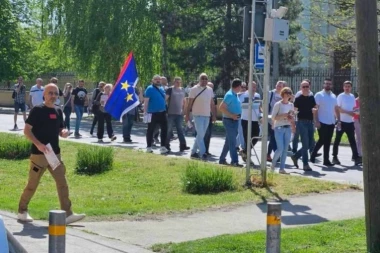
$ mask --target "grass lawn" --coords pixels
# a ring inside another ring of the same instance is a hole
[[[353,253],[366,252],[366,248],[365,225],[364,218],[334,222],[329,222],[316,225],[298,228],[283,229],[281,233],[281,252],[286,253]],[[266,236],[266,231],[256,231],[258,232],[230,235],[226,235],[205,239],[175,244],[171,244],[155,245],[152,247],[155,252],[176,253],[253,253],[265,252]]]
[[[181,178],[186,168],[192,161],[181,158],[173,158],[120,148],[115,148],[114,163],[114,169],[99,175],[91,176],[77,175],[74,171],[78,147],[85,145],[61,140],[62,156],[66,166],[70,192],[74,212],[84,212],[90,216],[106,216],[99,219],[120,219],[132,216],[145,216],[175,212],[193,211],[213,207],[225,206],[250,202],[260,202],[267,199],[285,198],[294,195],[303,195],[313,193],[323,193],[333,191],[351,189],[353,186],[318,180],[309,179],[299,176],[291,176],[272,174],[274,185],[270,188],[257,188],[247,189],[240,187],[237,191],[206,195],[193,195],[182,192]],[[0,159],[0,209],[16,212],[20,195],[27,181],[29,163],[28,159],[20,160],[8,160]],[[54,182],[48,171],[42,178],[38,189],[29,206],[30,212],[35,218],[46,219],[50,210],[59,208],[58,200]],[[239,182],[243,183],[245,179],[245,169],[230,168],[235,171]],[[219,165],[208,163],[204,166],[210,166],[220,168]],[[0,137],[6,137],[5,133],[0,133]]]
[[[225,130],[222,122],[221,121],[217,121],[214,125],[213,131],[220,134],[224,134]],[[349,145],[348,137],[345,133],[342,137],[341,142],[341,144]],[[316,141],[319,139],[318,133],[319,132],[315,131],[314,137]],[[335,130],[334,133],[332,140],[332,144],[334,142],[335,138]]]

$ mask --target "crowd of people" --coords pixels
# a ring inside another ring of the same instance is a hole
[[[160,154],[166,154],[172,151],[171,140],[179,138],[179,152],[190,150],[186,141],[185,129],[194,129],[195,141],[190,153],[190,158],[208,160],[210,141],[218,109],[222,114],[222,122],[225,129],[225,142],[219,158],[219,164],[227,164],[226,157],[229,152],[231,159],[231,166],[243,166],[239,159],[240,154],[242,162],[254,164],[247,156],[247,144],[249,114],[251,114],[251,145],[253,149],[261,137],[262,107],[262,97],[257,91],[257,84],[252,82],[252,111],[248,112],[249,93],[247,84],[238,79],[232,81],[231,88],[225,95],[219,106],[218,105],[213,83],[209,81],[207,74],[201,73],[197,84],[190,88],[182,88],[182,78],[176,76],[170,86],[166,77],[155,75],[144,91],[136,88],[141,104],[123,116],[123,142],[132,143],[131,133],[134,122],[139,116],[140,110],[144,112],[144,122],[148,124],[146,136],[146,152],[153,152],[152,146],[160,145]],[[352,94],[352,82],[346,81],[343,85],[344,92],[336,96],[332,91],[332,81],[326,78],[322,91],[312,94],[310,80],[303,80],[300,85],[300,90],[294,94],[284,81],[278,81],[273,90],[269,91],[268,98],[269,113],[267,162],[271,162],[273,170],[279,161],[279,173],[285,173],[285,161],[289,150],[293,154],[291,158],[295,167],[299,167],[298,163],[301,158],[304,171],[312,171],[309,162],[315,163],[317,157],[322,155],[318,151],[323,146],[323,165],[330,166],[340,163],[338,156],[339,146],[343,133],[347,135],[352,152],[352,159],[356,165],[361,165],[361,151],[359,99]],[[103,142],[105,123],[108,137],[113,142],[116,138],[113,130],[111,115],[104,110],[104,106],[112,89],[112,85],[101,81],[90,98],[83,80],[79,80],[77,88],[68,82],[58,94],[64,98],[63,104],[57,97],[56,106],[62,108],[64,116],[64,124],[67,130],[77,138],[81,137],[80,128],[85,106],[89,106],[94,115],[90,135],[97,136],[99,144]],[[13,96],[15,106],[14,127],[17,130],[17,114],[21,110],[26,121],[25,87],[21,76],[14,88]],[[43,80],[39,78],[30,90],[29,108],[43,103]],[[76,115],[74,132],[71,132],[70,117],[74,111]],[[330,146],[334,131],[336,132],[331,161],[330,156]],[[313,139],[316,128],[319,135],[318,142]],[[58,78],[51,78],[50,83],[57,83]],[[297,147],[301,140],[302,148]],[[97,124],[97,133],[93,134]],[[173,133],[175,128],[177,137]]]

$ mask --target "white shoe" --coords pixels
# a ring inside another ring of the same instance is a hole
[[[98,139],[98,143],[103,143],[103,139]]]
[[[77,214],[73,213],[73,214],[67,217],[66,218],[66,223],[67,225],[81,220],[85,218],[87,216],[84,214]]]
[[[153,151],[151,147],[149,147],[146,149],[146,153],[153,153]]]
[[[160,154],[165,154],[169,152],[169,150],[165,147],[161,147],[160,150]]]
[[[18,220],[25,222],[33,222],[33,218],[31,217],[27,211],[26,211],[22,213],[18,213]]]
[[[115,141],[117,138],[114,134],[110,139],[111,141]]]

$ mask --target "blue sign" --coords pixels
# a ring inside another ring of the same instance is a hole
[[[255,58],[254,63],[254,67],[257,69],[264,69],[265,50],[265,46],[261,44],[257,43],[255,43],[255,50],[254,54]]]

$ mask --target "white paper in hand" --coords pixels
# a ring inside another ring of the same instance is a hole
[[[45,146],[48,148],[48,151],[45,153],[44,154],[49,164],[52,169],[53,170],[54,170],[61,164],[58,158],[54,152],[52,148],[50,143]]]
[[[148,113],[146,114],[144,114],[143,122],[146,123],[150,123],[151,121],[152,114]]]

